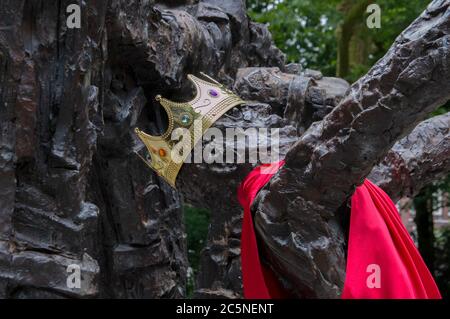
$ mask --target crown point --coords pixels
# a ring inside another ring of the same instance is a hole
[[[162,98],[162,96],[158,94],[155,98],[155,100],[159,102]]]

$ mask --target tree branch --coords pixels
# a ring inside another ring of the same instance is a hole
[[[388,153],[384,160],[373,169],[368,178],[387,192],[394,201],[399,199],[404,196],[413,197],[419,193],[421,189],[436,180],[446,175],[450,170],[450,113],[437,116],[423,122],[416,127],[408,136],[397,142],[394,146]]]

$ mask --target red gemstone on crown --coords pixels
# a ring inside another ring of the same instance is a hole
[[[161,148],[160,150],[159,148],[159,154],[161,157],[165,157],[166,155],[166,151],[165,150]]]

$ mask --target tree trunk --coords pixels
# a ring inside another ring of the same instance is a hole
[[[362,23],[365,11],[371,1],[367,0],[359,1],[349,0],[351,1],[345,1],[340,5],[344,7],[344,17],[342,22],[338,26],[336,31],[337,49],[337,54],[336,77],[346,78],[349,74],[350,68],[351,46],[353,37],[355,36],[356,27]]]
[[[429,187],[424,189],[414,198],[413,203],[416,215],[414,219],[417,227],[417,238],[419,250],[425,262],[432,273],[434,272],[435,259],[434,250],[435,237],[434,236],[433,211],[433,190]]]
[[[408,197],[413,198],[426,186],[446,176],[450,170],[450,112],[442,115],[433,117],[421,123],[407,136],[396,143],[383,160],[373,169],[368,178],[382,188],[395,202],[403,197]]]

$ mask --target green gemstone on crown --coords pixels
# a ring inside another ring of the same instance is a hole
[[[183,114],[181,117],[181,123],[185,125],[186,125],[190,124],[191,120],[191,116],[188,114]]]

